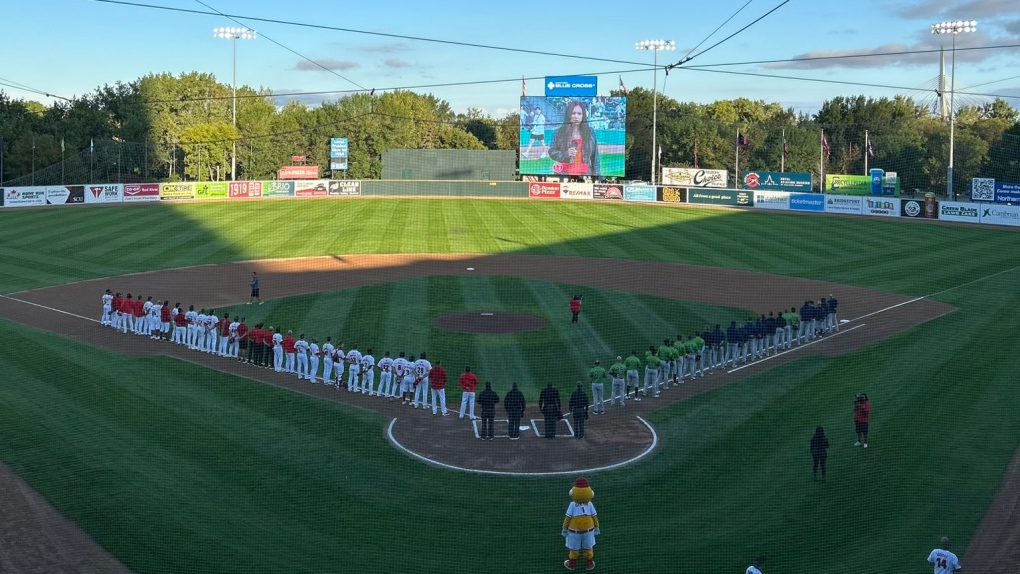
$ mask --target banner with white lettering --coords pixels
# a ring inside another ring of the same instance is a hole
[[[661,183],[665,185],[685,187],[702,187],[723,188],[727,187],[728,172],[725,170],[709,169],[687,168],[668,167],[662,169],[662,176]]]
[[[99,203],[118,203],[123,201],[124,193],[124,188],[122,184],[89,184],[84,187],[84,203],[88,204]]]

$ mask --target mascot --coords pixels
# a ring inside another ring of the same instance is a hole
[[[594,495],[593,491],[584,477],[580,477],[575,482],[569,493],[572,502],[568,506],[561,533],[566,538],[566,546],[569,550],[568,558],[563,565],[569,570],[576,570],[578,559],[582,549],[586,560],[585,570],[593,570],[595,566],[593,558],[593,547],[595,543],[595,538],[599,533],[599,523],[595,508],[591,501]]]

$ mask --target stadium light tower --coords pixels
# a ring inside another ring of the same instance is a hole
[[[954,104],[955,84],[955,37],[961,33],[976,32],[977,21],[970,21],[960,21],[936,23],[931,26],[931,33],[940,35],[947,34],[952,34],[952,66],[950,86],[950,103],[949,107],[950,127],[950,144],[948,168],[947,199],[955,200],[953,185],[954,169],[955,112]]]
[[[218,27],[213,30],[214,38],[224,39],[228,39],[232,40],[233,47],[232,98],[232,123],[235,129],[237,124],[236,73],[236,48],[237,40],[242,40],[255,39],[257,35],[256,31],[243,27]],[[236,180],[236,141],[234,141],[232,147],[231,170],[231,180]]]
[[[636,49],[639,51],[653,51],[653,114],[652,147],[651,182],[655,186],[657,178],[656,175],[658,154],[657,141],[657,51],[670,51],[675,50],[675,41],[671,40],[644,40],[636,43]]]

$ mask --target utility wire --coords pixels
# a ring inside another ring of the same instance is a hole
[[[748,0],[745,4],[721,24],[716,29],[689,51],[683,58],[687,58],[714,35],[723,27],[727,24],[754,0]]]
[[[674,68],[682,65],[722,44],[756,24],[776,11],[789,2],[791,0],[785,0],[767,12],[743,27],[711,46],[692,56],[685,56],[682,60],[677,63],[666,66],[666,72]]]
[[[31,87],[8,79],[0,78],[0,84],[7,87],[18,90],[33,93],[44,96],[67,101],[71,101],[71,99],[61,96],[53,94],[40,90]]]
[[[938,53],[942,49],[917,49],[900,51],[820,56],[807,56],[784,59],[765,60],[694,65],[684,66],[688,68],[720,67],[729,66],[760,65],[780,63],[790,63],[860,58],[872,58],[892,56],[915,55]],[[1009,49],[1020,48],[1020,44],[1011,44],[1007,45],[981,46],[961,48],[955,48],[958,51]]]

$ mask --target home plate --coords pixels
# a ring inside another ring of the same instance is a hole
[[[481,316],[494,316],[494,313],[490,312],[480,313]]]
[[[470,271],[474,271],[476,269],[473,267],[467,267],[466,270]]]

